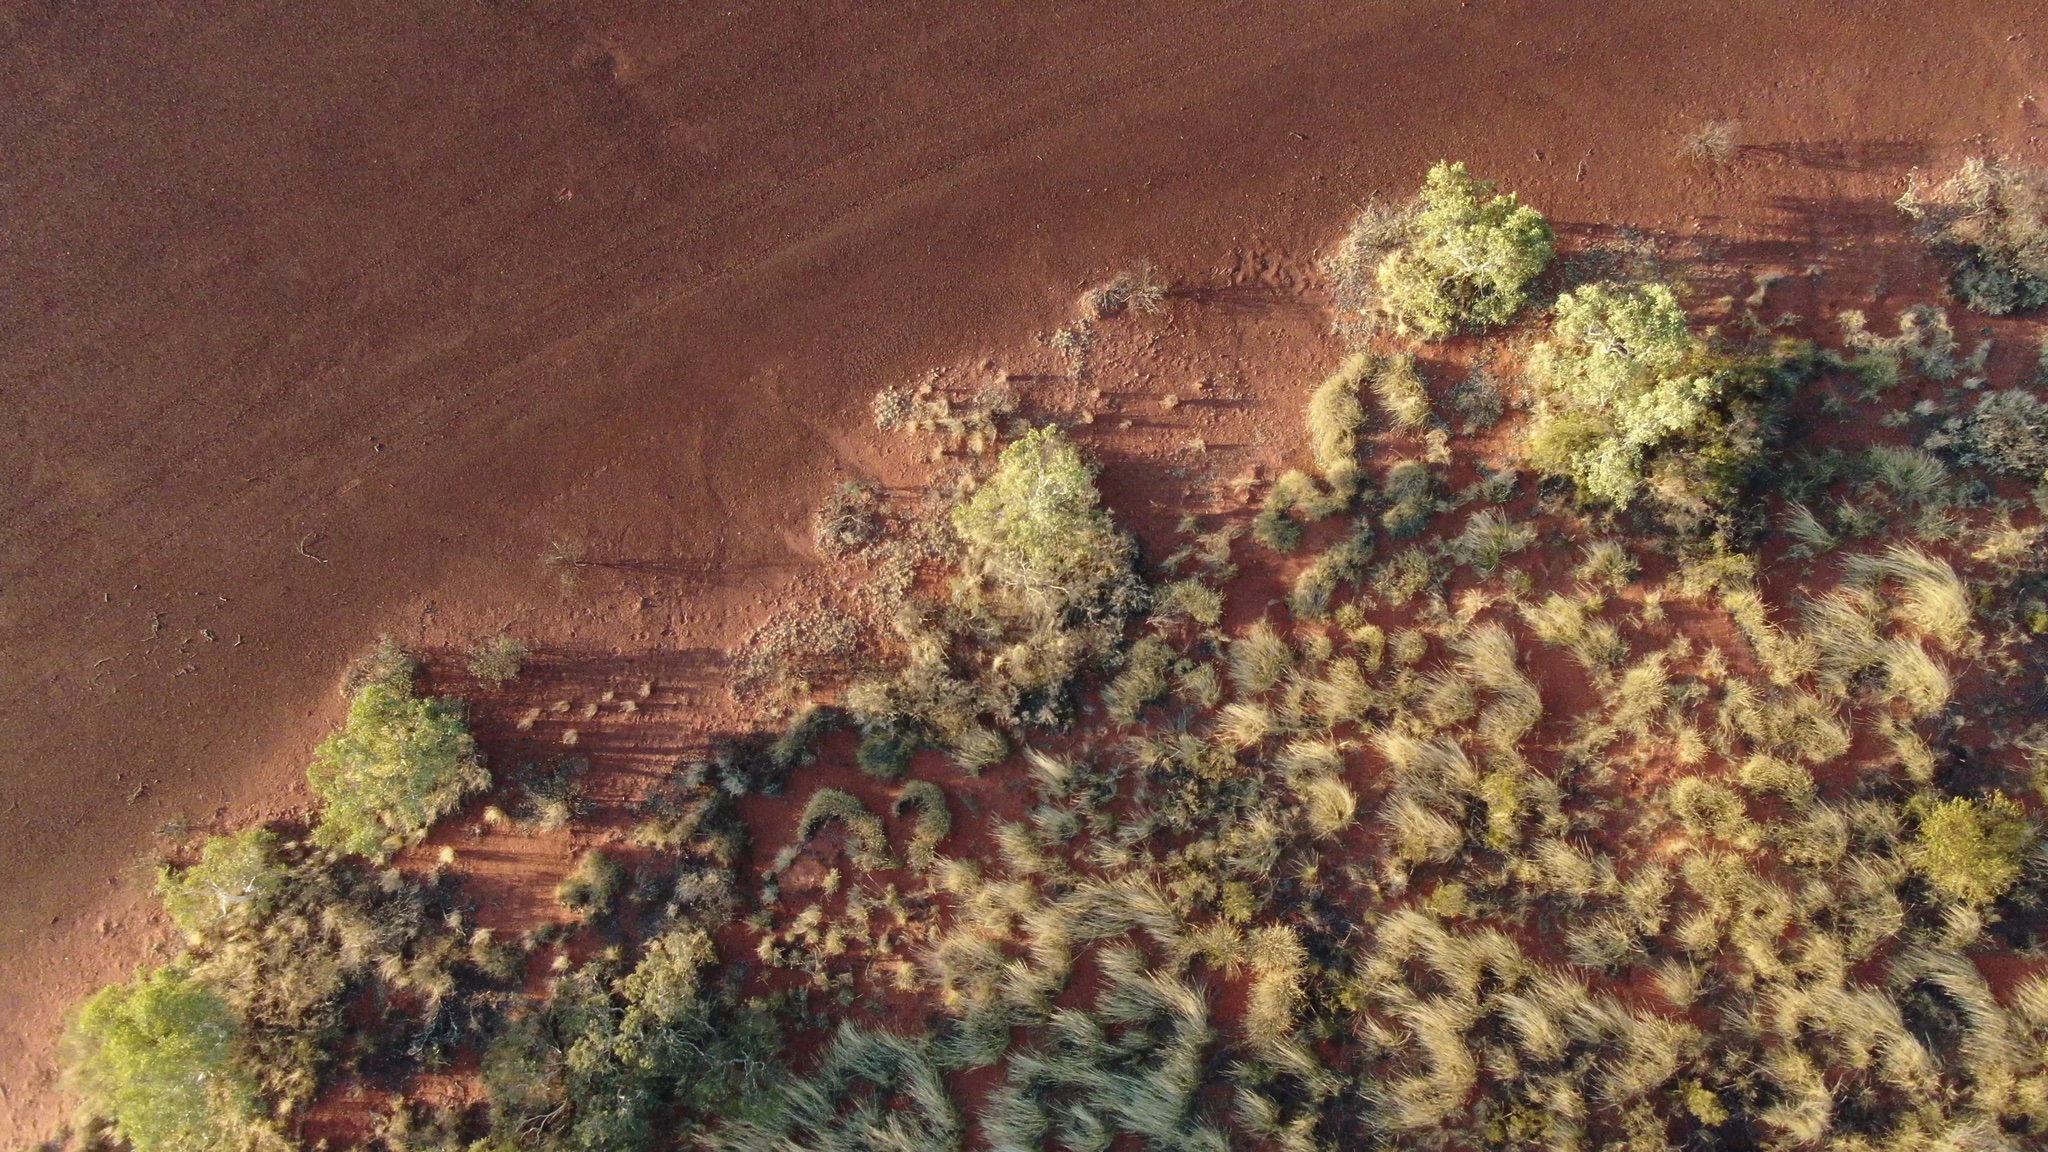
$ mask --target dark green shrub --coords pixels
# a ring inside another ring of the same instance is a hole
[[[2048,470],[2048,406],[2030,392],[2015,389],[1990,392],[1980,400],[1965,427],[1959,454],[1964,463],[1983,466],[2040,480]]]
[[[1970,158],[1953,176],[1933,186],[1923,186],[1917,177],[1897,205],[1919,223],[1924,237],[1952,264],[1951,288],[1970,308],[1997,316],[2036,308],[2048,302],[2048,170],[1999,159]]]
[[[398,849],[419,840],[436,820],[455,808],[464,795],[489,787],[490,780],[455,702],[417,697],[408,684],[388,675],[363,684],[355,694],[342,729],[319,744],[308,770],[309,782],[324,806],[313,836],[317,844],[382,860]]]
[[[130,1143],[137,1152],[206,1152],[235,1146],[250,1135],[259,1115],[255,1085],[235,1062],[242,1026],[225,1000],[175,965],[141,972],[131,984],[107,986],[83,1004],[66,1038],[67,1060],[85,1112],[110,1122],[115,1136]]]
[[[909,725],[882,725],[864,731],[856,748],[856,763],[861,770],[876,779],[891,780],[900,778],[907,769],[915,753],[924,743]]]

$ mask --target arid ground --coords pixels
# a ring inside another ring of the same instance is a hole
[[[2048,35],[2028,3],[1605,3],[1400,0],[1262,4],[968,5],[439,2],[75,4],[44,0],[0,7],[0,646],[0,1139],[32,1140],[62,1115],[52,1050],[64,1006],[135,965],[155,938],[138,862],[165,821],[232,824],[302,806],[308,749],[338,715],[341,664],[381,632],[430,650],[504,627],[559,661],[654,661],[686,728],[723,708],[722,657],[814,563],[808,513],[836,480],[900,469],[867,425],[868,398],[929,368],[1016,349],[1062,321],[1084,282],[1146,260],[1180,287],[1248,286],[1297,355],[1318,253],[1372,194],[1405,195],[1430,161],[1460,157],[1540,205],[1564,234],[1626,227],[1715,247],[1724,260],[1805,261],[1830,244],[1896,238],[1889,202],[1909,169],[1990,150],[2043,158]],[[1296,427],[1305,369],[1233,380],[1246,423]],[[1713,119],[1741,125],[1734,162],[1711,170],[1684,161],[1677,142]],[[536,559],[557,539],[607,564],[566,597]],[[1111,424],[1102,430],[1110,503],[1130,509]]]

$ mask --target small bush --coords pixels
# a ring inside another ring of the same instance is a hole
[[[356,694],[342,728],[318,745],[308,771],[309,783],[324,806],[312,836],[317,844],[380,859],[423,837],[429,827],[458,804],[464,795],[488,787],[491,781],[455,702],[417,697],[406,684],[387,677],[366,683]]]
[[[1955,796],[1941,801],[1924,795],[1914,798],[1908,809],[1919,820],[1910,860],[1936,890],[1959,901],[1985,905],[2004,893],[2020,876],[2025,849],[2032,835],[2023,808],[2000,792],[1975,800]]]
[[[252,826],[232,835],[211,837],[203,845],[199,861],[182,871],[166,866],[159,871],[157,888],[165,910],[179,929],[189,936],[203,936],[224,923],[253,921],[261,918],[288,879],[276,857],[277,835],[260,826]]]
[[[864,730],[856,749],[856,764],[863,772],[877,779],[890,780],[900,778],[923,742],[912,727],[906,724],[885,724]]]
[[[558,903],[585,919],[593,919],[609,912],[625,883],[626,871],[621,863],[601,850],[592,849],[583,853],[575,866],[556,887],[555,896]]]
[[[1762,458],[1771,432],[1779,375],[1769,361],[1740,360],[1714,354],[1691,332],[1673,291],[1663,283],[1632,287],[1604,283],[1585,286],[1560,296],[1550,338],[1532,351],[1529,368],[1540,398],[1530,435],[1531,462],[1547,474],[1570,477],[1586,500],[1625,509],[1649,486],[1665,503],[1713,508],[1733,502]]]
[[[1954,265],[1950,284],[1958,297],[1973,309],[1993,316],[2034,309],[2048,302],[2048,170],[1999,159],[1970,158],[1951,178],[1925,187],[1916,177],[1897,205],[1920,224],[1924,238]]]
[[[1428,427],[1433,418],[1430,396],[1411,355],[1389,357],[1372,377],[1372,387],[1376,398],[1394,427],[1403,431],[1418,431]]]
[[[208,1152],[237,1145],[257,1116],[255,1085],[234,1063],[241,1026],[227,1002],[176,966],[167,966],[140,973],[132,983],[106,987],[84,1003],[66,1038],[67,1063],[87,1114],[110,1122],[114,1135],[140,1152]]]
[[[818,510],[814,519],[814,540],[823,555],[834,557],[852,555],[881,539],[884,529],[881,494],[874,486],[860,481],[847,481],[837,486]]]
[[[1462,163],[1439,163],[1430,169],[1420,193],[1402,209],[1372,208],[1364,212],[1328,263],[1340,300],[1356,302],[1360,311],[1384,316],[1399,332],[1435,341],[1459,331],[1476,331],[1506,323],[1525,302],[1529,284],[1546,269],[1553,255],[1554,234],[1540,212],[1521,204],[1513,194],[1496,195],[1494,183],[1472,177]]]
[[[526,645],[508,634],[501,633],[471,647],[468,652],[467,668],[471,676],[494,687],[501,687],[519,676],[529,652]]]
[[[1365,412],[1358,396],[1361,383],[1373,375],[1376,367],[1375,359],[1364,353],[1357,353],[1346,359],[1313,393],[1307,408],[1307,422],[1317,468],[1326,479],[1333,481],[1347,473],[1355,476],[1357,435],[1365,420]]]
[[[2040,480],[2048,473],[2048,406],[2030,392],[2014,389],[1990,392],[1979,401],[1966,426],[1961,447],[1964,462]]]
[[[1093,472],[1075,445],[1056,429],[1047,427],[1032,431],[1003,449],[996,472],[971,497],[953,511],[953,527],[965,547],[963,579],[986,576],[1027,612],[1059,620],[1071,617],[1100,618],[1124,614],[1134,606],[1140,589],[1132,570],[1133,545],[1100,507]]]

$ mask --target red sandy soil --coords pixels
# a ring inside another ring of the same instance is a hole
[[[937,363],[972,363],[1063,322],[1080,283],[1147,259],[1173,281],[1274,297],[1274,347],[1314,326],[1293,309],[1320,249],[1370,194],[1405,195],[1427,163],[1448,155],[1501,178],[1581,240],[1628,226],[1709,246],[1724,263],[1797,269],[1898,230],[1887,202],[1907,168],[1989,149],[2041,157],[2043,38],[2027,3],[1637,4],[1384,0],[1274,4],[795,5],[774,11],[680,2],[74,5],[51,2],[0,8],[0,418],[0,748],[5,748],[0,873],[0,1140],[31,1140],[61,1117],[52,1053],[63,1007],[164,945],[133,865],[167,819],[237,822],[301,808],[306,753],[339,712],[341,662],[380,632],[442,651],[503,626],[591,676],[657,680],[690,723],[722,719],[721,653],[812,563],[807,510],[839,478],[909,475],[916,462],[867,432],[868,397]],[[1106,491],[1130,520],[1168,512],[1129,505],[1159,453],[1121,453],[1110,433],[1160,416],[1122,390],[1179,394],[1209,367],[1159,361],[1153,386],[1105,379]],[[1304,373],[1220,380],[1258,425],[1292,436]],[[1737,163],[1709,172],[1676,157],[1680,135],[1722,117],[1742,123]],[[558,537],[612,562],[564,598],[535,560]],[[1192,404],[1176,411],[1174,438],[1205,433]]]

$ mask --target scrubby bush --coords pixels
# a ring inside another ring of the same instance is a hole
[[[556,900],[565,908],[586,919],[603,915],[610,910],[626,880],[626,870],[616,859],[599,849],[592,849],[583,853],[575,866],[559,883],[555,892]]]
[[[1991,392],[1979,400],[1964,429],[1960,444],[1955,445],[1964,463],[1983,466],[2040,480],[2048,470],[2048,405],[2028,391],[2012,389]]]
[[[835,557],[854,554],[881,540],[885,526],[882,517],[883,504],[881,494],[873,485],[860,481],[847,481],[837,486],[820,507],[814,518],[814,539],[822,554]]]
[[[1122,615],[1134,608],[1141,588],[1132,572],[1133,545],[1102,510],[1093,471],[1076,446],[1054,427],[1042,427],[1026,434],[1003,449],[995,473],[952,514],[953,528],[964,546],[962,588],[977,589],[984,578],[995,586],[999,599],[1026,612],[1056,621]]]
[[[234,1059],[242,1027],[227,1002],[177,966],[166,966],[142,972],[131,983],[106,987],[83,1004],[66,1039],[67,1060],[85,1112],[110,1123],[114,1135],[140,1152],[207,1152],[236,1146],[253,1135],[258,1113],[255,1085]]]
[[[428,828],[470,793],[488,787],[490,779],[455,701],[417,697],[406,680],[390,675],[366,682],[355,694],[342,729],[321,742],[308,769],[309,784],[324,806],[313,839],[320,845],[381,859],[423,837]]]
[[[501,687],[519,676],[530,651],[525,644],[508,634],[502,633],[482,641],[471,647],[468,653],[467,669],[473,677],[494,687]]]
[[[1495,194],[1495,183],[1470,176],[1462,163],[1439,163],[1430,169],[1419,195],[1398,210],[1376,206],[1364,212],[1327,263],[1342,303],[1390,321],[1399,332],[1435,341],[1459,331],[1474,331],[1505,324],[1526,301],[1530,283],[1546,269],[1553,255],[1554,233],[1541,214],[1509,194]]]
[[[1953,264],[1951,284],[1957,296],[1975,310],[1996,316],[2036,308],[2048,302],[2048,169],[1997,159],[1971,158],[1952,176],[1934,185],[1923,185],[1917,175],[1897,205],[1919,223],[1924,237]]]
[[[1715,509],[1738,497],[1762,457],[1773,430],[1774,405],[1790,364],[1717,354],[1692,332],[1672,290],[1662,283],[1630,287],[1599,282],[1560,295],[1551,336],[1532,351],[1529,369],[1539,397],[1529,441],[1532,462],[1545,473],[1572,478],[1585,500],[1625,509],[1648,489],[1667,504]]]
[[[1938,892],[1957,900],[1975,904],[1988,903],[2004,893],[2020,877],[2024,852],[2032,833],[2023,808],[2000,792],[1975,800],[1955,796],[1940,801],[1924,795],[1915,798],[1909,808],[1918,821],[1911,860]]]
[[[230,922],[246,922],[261,918],[287,882],[286,872],[276,857],[277,836],[262,826],[252,826],[232,835],[209,838],[202,847],[200,859],[189,868],[179,869],[166,865],[159,870],[157,889],[165,910],[180,930],[191,936],[203,936]]]

